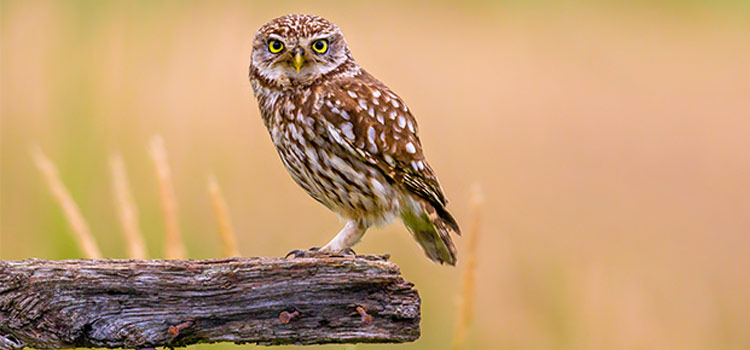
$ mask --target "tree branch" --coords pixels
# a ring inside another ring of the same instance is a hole
[[[83,260],[49,261],[42,260],[0,261],[0,349],[12,349],[26,346],[43,349],[80,347],[143,348],[166,346],[175,347],[207,342],[259,343],[264,345],[415,341],[419,336],[420,299],[412,284],[402,279],[398,267],[381,256],[362,256],[355,258],[234,258],[196,261],[170,260]]]

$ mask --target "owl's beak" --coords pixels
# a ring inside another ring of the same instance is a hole
[[[294,48],[292,52],[293,56],[293,60],[292,61],[293,65],[298,73],[299,73],[302,66],[304,65],[305,61],[303,57],[304,52],[302,48]]]

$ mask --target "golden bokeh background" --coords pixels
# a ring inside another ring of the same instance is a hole
[[[260,118],[247,77],[251,38],[266,20],[288,13],[314,13],[340,25],[358,62],[402,96],[416,115],[427,157],[441,179],[459,223],[469,222],[472,184],[480,183],[485,197],[479,246],[473,322],[468,331],[467,349],[750,349],[750,5],[745,1],[633,2],[628,4],[579,1],[356,2],[260,1],[2,1],[2,141],[0,259],[63,259],[81,257],[66,221],[29,156],[37,144],[57,166],[106,257],[126,257],[110,183],[109,158],[116,151],[123,155],[151,257],[161,257],[164,232],[154,168],[147,151],[150,138],[159,133],[165,140],[174,179],[181,226],[190,259],[216,258],[222,254],[206,185],[210,173],[215,175],[227,199],[243,256],[280,256],[292,249],[319,246],[332,237],[342,225],[338,218],[306,195],[286,174]],[[430,264],[400,223],[369,231],[357,249],[358,253],[389,253],[424,299],[421,340],[394,348],[443,349],[451,344],[461,269]],[[191,347],[216,350],[254,347],[219,344]],[[385,348],[389,345],[357,345],[363,349]]]

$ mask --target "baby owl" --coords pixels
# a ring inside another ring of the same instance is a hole
[[[261,27],[254,37],[249,75],[264,123],[284,165],[295,181],[312,197],[347,220],[345,227],[328,243],[319,250],[333,254],[347,251],[359,241],[370,226],[388,223],[399,215],[409,231],[431,260],[452,265],[456,263],[456,250],[451,238],[451,231],[460,234],[458,225],[446,208],[447,201],[435,174],[425,159],[417,132],[417,123],[402,99],[356,63],[339,28],[323,18],[310,15],[287,15],[272,20]]]

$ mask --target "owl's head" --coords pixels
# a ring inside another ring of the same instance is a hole
[[[261,27],[255,35],[251,59],[251,70],[253,66],[261,76],[280,86],[305,85],[334,70],[349,61],[354,62],[343,35],[338,27],[325,19],[311,15],[298,15],[292,14],[273,19]]]

